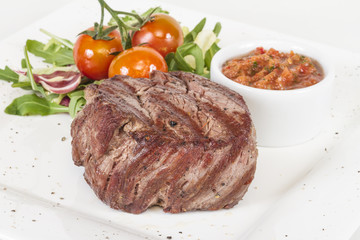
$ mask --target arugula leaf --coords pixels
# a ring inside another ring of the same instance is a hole
[[[13,100],[13,102],[5,109],[5,113],[9,114],[22,116],[35,115],[43,115],[41,116],[49,115],[57,113],[67,113],[69,110],[69,108],[55,103],[52,103],[43,98],[39,97],[35,94],[28,94],[30,95],[25,95],[17,98]]]
[[[61,38],[43,29],[40,29],[40,31],[53,39],[60,45],[62,45],[68,48],[73,49],[74,45],[71,41],[63,38]]]
[[[171,52],[167,54],[165,58],[165,60],[168,66],[168,71],[175,71],[179,70],[176,65],[175,59],[174,61],[175,53],[173,52]]]
[[[173,59],[177,66],[173,66],[178,70],[186,71],[188,72],[192,72],[201,75],[204,73],[204,64],[203,53],[201,49],[197,44],[193,43],[187,43],[178,47]],[[189,55],[194,56],[195,60],[195,68],[193,68],[190,64],[186,62],[184,58]],[[175,69],[170,69],[171,72]]]
[[[219,46],[216,44],[219,40],[217,37],[221,30],[221,25],[218,21],[212,31],[204,29],[206,22],[206,18],[203,18],[194,28],[193,30],[189,32],[187,27],[183,27],[183,33],[187,32],[184,39],[184,44],[178,47],[175,53],[171,53],[166,56],[165,59],[167,63],[169,71],[173,71],[180,70],[195,73],[203,76],[209,78],[209,72],[212,59],[216,52],[220,50]]]
[[[213,30],[213,31],[217,37],[218,37],[218,36],[220,32],[222,27],[220,22],[217,22]]]
[[[86,102],[85,98],[80,96],[76,96],[76,97],[71,98],[69,106],[69,113],[72,118],[75,118],[76,114],[85,106]]]
[[[26,44],[26,48],[27,46],[29,52],[30,52],[36,56],[41,57],[43,58],[45,63],[49,63],[54,65],[57,66],[63,66],[75,64],[74,61],[73,56],[73,52],[71,48],[65,47],[54,40],[52,42],[51,39],[47,45],[35,40],[27,40]]]
[[[8,67],[9,66],[5,66],[5,68],[4,69],[0,69],[0,79],[3,80],[7,81],[8,82],[17,83],[19,78],[19,75]]]
[[[206,18],[203,18],[194,28],[194,29],[187,34],[184,38],[184,44],[186,43],[193,42],[198,34],[200,32],[201,32],[204,27],[206,23]]]
[[[210,70],[211,62],[212,59],[216,52],[220,50],[220,47],[215,43],[213,43],[211,47],[206,51],[205,56],[205,65],[208,70]]]
[[[34,79],[32,72],[32,70],[30,62],[28,55],[28,49],[26,44],[24,50],[25,60],[25,64],[27,68],[27,75],[30,81],[31,87],[35,92],[37,92],[41,93],[42,96],[46,98],[47,96],[43,87],[37,85]]]
[[[21,60],[21,67],[22,69],[26,68],[26,62],[24,58],[22,59]],[[31,68],[33,68],[32,65]]]
[[[18,87],[26,90],[32,90],[31,83],[28,81],[24,82],[20,82],[14,83],[11,85],[11,87],[16,88]]]
[[[76,115],[83,107],[86,103],[86,101],[84,97],[84,91],[82,90],[78,90],[80,91],[73,92],[69,94],[68,95],[70,99],[69,108],[69,113],[72,118],[74,118]]]

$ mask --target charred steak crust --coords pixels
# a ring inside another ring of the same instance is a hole
[[[86,88],[85,93],[87,104],[74,120],[71,127],[73,160],[76,165],[85,167],[84,177],[99,198],[111,207],[133,213],[140,213],[154,205],[161,206],[165,212],[177,213],[194,210],[213,210],[232,207],[241,200],[254,176],[257,154],[255,132],[248,109],[242,97],[238,94],[205,78],[190,73],[178,72],[164,73],[155,70],[149,79],[135,79],[125,76],[119,76],[106,80],[100,85],[91,85]]]

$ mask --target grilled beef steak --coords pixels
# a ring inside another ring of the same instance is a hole
[[[154,71],[149,79],[135,79],[125,76],[119,76],[106,80],[100,85],[89,85],[85,91],[87,104],[74,120],[71,127],[73,159],[76,165],[85,167],[84,177],[99,198],[111,207],[133,213],[140,213],[154,205],[161,206],[165,212],[177,213],[194,210],[214,210],[234,207],[245,193],[254,176],[257,154],[255,132],[248,109],[240,95],[207,79],[190,73],[178,72],[165,73]]]

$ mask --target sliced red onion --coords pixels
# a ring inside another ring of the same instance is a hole
[[[60,103],[60,105],[68,107],[70,102],[70,98],[68,96],[64,96],[66,97],[63,97]]]
[[[22,75],[26,75],[26,72],[25,71],[15,70],[15,72]]]
[[[34,79],[36,83],[40,83],[45,89],[53,93],[62,94],[64,94],[72,91],[75,90],[80,83],[81,81],[81,75],[79,72],[71,71],[56,71],[50,74],[33,74]]]

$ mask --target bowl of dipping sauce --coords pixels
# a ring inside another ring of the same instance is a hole
[[[242,95],[250,111],[256,129],[258,145],[266,147],[283,147],[303,143],[315,137],[325,125],[330,115],[330,108],[334,75],[329,55],[310,45],[301,43],[278,41],[253,41],[249,42],[242,42],[222,48],[212,59],[210,76],[212,81],[219,83],[237,92]]]

